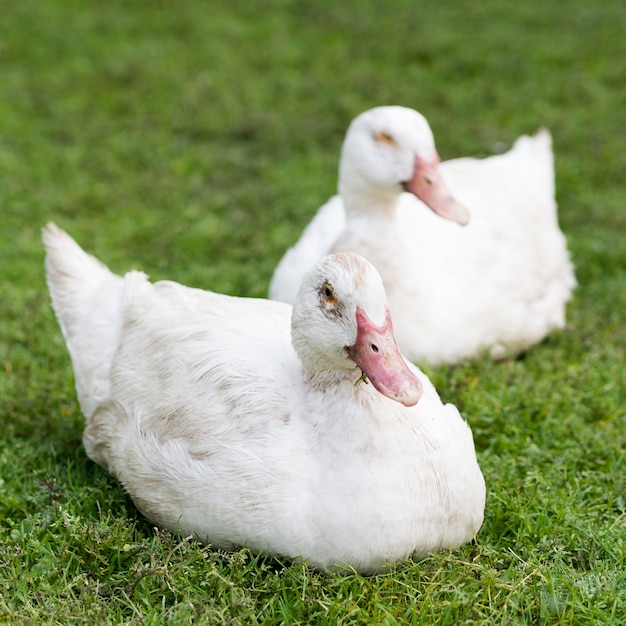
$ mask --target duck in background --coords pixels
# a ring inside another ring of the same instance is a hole
[[[274,273],[269,290],[270,299],[293,303],[304,271],[325,255],[348,250],[360,254],[373,263],[383,279],[399,347],[411,361],[435,364],[457,361],[488,351],[496,358],[513,354],[542,340],[551,329],[565,326],[565,306],[576,283],[565,240],[558,224],[555,198],[553,157],[550,132],[541,129],[534,137],[520,136],[509,152],[483,159],[463,158],[440,162],[427,119],[412,109],[396,106],[377,107],[358,116],[350,125],[343,144],[339,169],[339,194],[321,207],[296,244],[285,253]]]
[[[165,281],[152,284],[141,271],[116,276],[64,232],[51,223],[44,231],[47,278],[53,305],[73,363],[78,398],[86,420],[83,441],[88,455],[119,479],[142,514],[158,525],[225,549],[239,546],[300,559],[323,571],[350,567],[367,575],[403,558],[455,547],[473,538],[483,522],[486,486],[476,459],[471,430],[453,405],[444,405],[426,375],[403,358],[396,345],[382,280],[372,265],[356,254],[341,253],[320,259],[304,274],[294,307],[273,301],[230,297]]]

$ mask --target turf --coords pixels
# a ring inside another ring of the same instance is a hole
[[[273,0],[267,2],[175,0],[96,3],[88,0],[0,0],[0,419],[0,622],[15,624],[252,624],[617,624],[626,622],[626,373],[626,241],[624,114],[626,107],[624,5],[620,0],[506,3],[494,0],[356,2]],[[485,523],[475,542],[456,551],[398,564],[393,570],[367,579],[353,574],[322,575],[285,560],[216,551],[157,530],[140,516],[116,481],[85,457],[69,359],[49,305],[42,265],[41,226],[53,219],[117,272],[136,267],[163,278],[237,295],[264,297],[273,268],[316,210],[335,190],[338,153],[347,124],[357,113],[379,104],[403,104],[420,110],[431,122],[442,158],[488,154],[543,125],[554,135],[560,217],[576,265],[579,287],[568,311],[568,327],[518,359],[495,364],[481,359],[428,372],[445,400],[456,403],[472,427],[488,491]]]

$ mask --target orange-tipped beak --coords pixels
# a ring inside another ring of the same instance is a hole
[[[387,308],[385,322],[382,327],[376,327],[362,309],[357,308],[356,312],[357,324],[357,337],[355,345],[349,350],[350,355],[379,392],[389,398],[397,401],[406,406],[412,406],[416,404],[422,395],[423,389],[420,381],[407,365],[396,344],[393,332],[391,318]]]
[[[448,190],[439,171],[439,158],[432,162],[427,161],[415,155],[415,164],[412,178],[404,184],[405,190],[412,193],[425,203],[428,207],[441,217],[457,222],[461,225],[465,225],[469,222],[470,214],[468,210],[454,199]]]

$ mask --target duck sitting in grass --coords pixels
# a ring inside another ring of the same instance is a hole
[[[304,276],[294,306],[265,300],[230,297],[165,281],[152,284],[141,271],[116,276],[64,232],[51,223],[43,231],[50,296],[73,363],[78,397],[86,422],[83,440],[88,455],[120,481],[142,514],[158,525],[221,548],[243,547],[302,560],[321,570],[352,568],[367,575],[399,560],[457,546],[472,539],[483,523],[485,484],[476,459],[471,430],[453,405],[443,404],[428,378],[402,356],[396,345],[382,280],[372,265],[357,254],[341,253],[320,259]]]
[[[439,163],[432,132],[425,118],[413,109],[395,106],[375,108],[360,115],[350,124],[342,149],[339,171],[339,194],[322,207],[276,268],[269,290],[269,298],[293,304],[304,272],[322,256],[341,251],[357,252],[372,262],[383,278],[400,350],[412,361],[429,363],[456,362],[488,350],[495,357],[509,356],[542,340],[551,329],[565,326],[565,305],[576,283],[563,234],[559,228],[554,193],[554,169],[550,134],[544,129],[534,137],[521,136],[509,152],[484,159],[462,158]]]

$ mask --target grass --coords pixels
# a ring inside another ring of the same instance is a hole
[[[358,2],[271,0],[267,2],[174,0],[96,3],[88,0],[0,0],[0,266],[2,270],[0,315],[0,622],[15,624],[187,624],[191,623],[268,624],[617,624],[626,622],[626,358],[626,211],[624,207],[625,8],[619,0],[506,3],[490,0]],[[408,561],[379,576],[321,575],[289,562],[239,551],[225,554],[154,529],[137,512],[117,483],[86,458],[81,442],[82,420],[75,398],[69,359],[49,305],[43,274],[39,228],[52,219],[118,272],[137,266],[155,277],[234,294],[264,297],[273,268],[318,207],[334,192],[339,148],[349,120],[371,106],[394,103],[417,107],[431,122],[442,158],[488,153],[522,133],[547,125],[554,135],[561,224],[568,237],[580,284],[568,313],[569,326],[517,360],[494,364],[481,358],[456,367],[427,370],[445,400],[455,402],[471,424],[488,487],[486,520],[475,544],[419,561]]]

